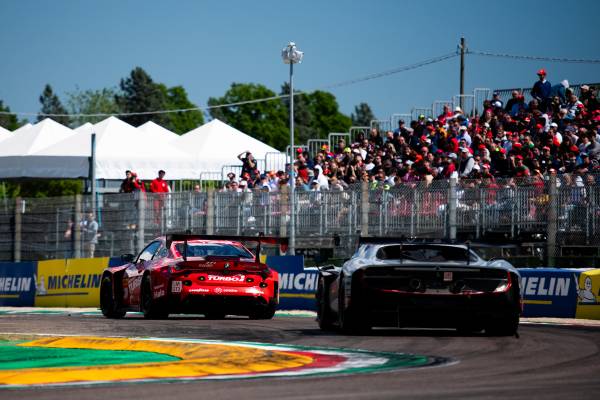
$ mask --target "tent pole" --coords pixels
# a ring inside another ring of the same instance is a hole
[[[95,169],[96,159],[96,134],[92,132],[91,139],[91,148],[90,169],[91,191],[92,200],[91,198],[91,212],[95,213],[96,209],[96,173]]]

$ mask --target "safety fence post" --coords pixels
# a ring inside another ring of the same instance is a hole
[[[144,248],[145,240],[145,225],[146,201],[144,192],[137,192],[138,196],[138,210],[137,233],[137,247],[136,251],[139,252]]]
[[[74,200],[75,201],[74,208],[75,212],[74,219],[74,228],[73,237],[74,235],[73,244],[74,258],[81,258],[82,253],[81,250],[81,232],[82,210],[82,197],[80,194],[76,194]]]
[[[21,262],[21,244],[22,222],[22,200],[19,196],[15,200],[14,218],[13,245],[13,262]]]
[[[555,266],[556,240],[557,230],[557,208],[558,204],[557,199],[557,177],[555,172],[550,175],[549,190],[549,202],[547,232],[547,266],[551,267]]]
[[[206,222],[206,234],[210,235],[214,234],[214,224],[215,206],[214,208],[215,200],[214,202],[215,195],[215,191],[213,187],[209,187],[207,193],[207,199]]]
[[[448,237],[451,241],[456,240],[457,228],[456,224],[457,220],[457,178],[450,178],[449,195],[448,213],[449,237]]]
[[[369,212],[370,206],[369,201],[369,197],[368,182],[362,182],[361,187],[361,236],[365,236],[365,237],[369,235]]]

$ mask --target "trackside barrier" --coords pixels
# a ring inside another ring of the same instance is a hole
[[[316,310],[315,294],[317,288],[318,270],[315,268],[304,269],[304,256],[267,256],[266,261],[268,265],[279,273],[280,299],[279,309],[288,310]]]
[[[600,319],[600,269],[586,269],[528,268],[519,270],[521,277],[520,287],[524,305],[523,317],[589,318]]]
[[[0,306],[24,306],[29,307],[34,305],[35,293],[35,277],[37,270],[37,262],[20,262],[16,263],[10,262],[0,262]]]

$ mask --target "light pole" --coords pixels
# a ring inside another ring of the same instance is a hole
[[[293,80],[293,65],[296,63],[301,63],[303,57],[303,53],[297,49],[294,42],[289,42],[287,46],[282,51],[282,56],[284,63],[290,65],[289,83],[290,89],[289,97],[290,101],[290,222],[289,245],[288,253],[291,255],[295,255],[295,182],[294,159],[294,103]]]

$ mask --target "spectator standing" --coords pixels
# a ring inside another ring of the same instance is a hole
[[[82,236],[84,243],[84,250],[88,258],[94,258],[95,248],[98,241],[98,224],[95,220],[94,213],[88,213],[85,220],[81,222]]]
[[[255,175],[257,163],[254,157],[250,151],[246,150],[238,155],[237,157],[242,163],[242,170],[241,174],[242,176],[246,173],[250,174],[251,179],[255,179]]]
[[[531,90],[531,94],[534,99],[538,101],[543,111],[545,111],[548,104],[548,100],[550,97],[552,85],[546,78],[546,73],[545,69],[540,69],[537,73],[538,77],[538,81],[535,82]]]
[[[170,192],[170,188],[167,183],[164,179],[165,174],[166,174],[164,170],[158,170],[158,177],[153,180],[150,185],[150,192],[154,194],[153,198],[154,218],[155,223],[160,226],[162,219],[162,212],[164,208],[166,195],[165,194]]]

